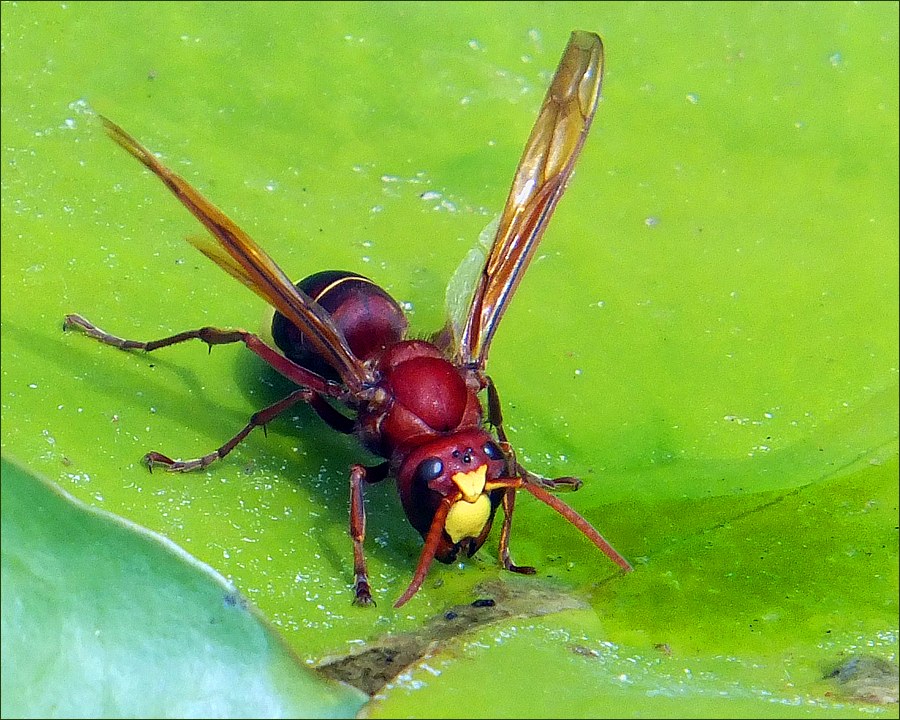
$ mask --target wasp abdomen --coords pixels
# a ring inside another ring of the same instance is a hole
[[[384,348],[402,340],[405,335],[408,323],[401,307],[389,294],[369,279],[355,273],[344,271],[322,271],[297,282],[296,286],[329,312],[335,324],[345,337],[352,352],[362,360],[367,360],[381,352]],[[276,312],[272,322],[272,335],[276,344],[289,359],[313,371],[333,379],[338,379],[337,373],[315,350],[297,327],[280,313]]]

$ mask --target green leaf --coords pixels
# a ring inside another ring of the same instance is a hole
[[[190,476],[147,472],[139,460],[149,449],[188,459],[212,451],[288,388],[240,348],[183,345],[147,356],[123,353],[59,329],[64,313],[80,312],[110,332],[146,340],[205,325],[260,328],[263,304],[183,241],[201,229],[168,192],[104,136],[93,114],[101,111],[144,142],[241,225],[295,278],[327,268],[363,272],[409,306],[412,331],[422,335],[442,325],[446,283],[502,203],[550,75],[572,28],[598,31],[606,44],[607,70],[601,106],[569,188],[495,338],[489,366],[520,461],[539,474],[581,476],[586,485],[565,498],[638,567],[623,577],[572,526],[528,496],[517,502],[511,551],[567,595],[584,598],[602,628],[582,613],[542,616],[539,627],[573,634],[591,651],[610,643],[625,657],[659,658],[656,643],[759,692],[743,696],[755,711],[764,692],[829,704],[843,688],[818,680],[792,688],[776,668],[797,656],[804,679],[823,676],[861,654],[897,665],[896,467],[898,411],[898,43],[895,3],[821,5],[536,3],[363,4],[6,3],[2,12],[2,341],[2,449],[73,495],[164,535],[219,572],[255,604],[303,661],[316,663],[379,643],[385,633],[417,632],[449,607],[471,603],[482,583],[499,579],[496,532],[483,551],[463,564],[433,567],[420,593],[398,612],[390,606],[408,584],[421,544],[387,482],[367,489],[368,555],[377,608],[352,607],[352,552],[347,534],[348,466],[367,459],[351,438],[336,437],[302,407],[248,437],[228,458]],[[518,649],[528,680],[510,676],[500,696],[551,695],[567,706],[546,663],[546,636],[536,629]],[[600,662],[562,647],[561,669],[576,661],[588,693]],[[489,686],[499,667],[488,651],[471,656],[472,674]],[[734,714],[738,705],[704,696],[711,714]],[[428,685],[460,689],[450,668]],[[417,715],[438,714],[425,693],[417,693]],[[634,686],[627,707],[644,707],[645,687]],[[717,659],[734,657],[733,674]]]
[[[347,717],[361,707],[363,694],[318,677],[301,663],[224,578],[161,537],[103,511],[88,508],[54,485],[2,460],[2,710],[4,717],[247,717]]]
[[[409,717],[426,707],[439,718],[458,715],[457,698],[463,687],[471,717],[827,717],[868,716],[877,704],[897,707],[896,612],[897,570],[895,531],[897,459],[837,478],[833,477],[790,492],[748,496],[738,512],[731,497],[689,503],[665,502],[655,507],[657,520],[690,511],[706,529],[659,550],[627,580],[600,583],[589,609],[561,590],[563,584],[543,588],[540,580],[509,581],[480,588],[497,607],[474,618],[461,608],[433,620],[422,637],[408,635],[384,639],[374,646],[405,670],[378,693],[366,711],[367,717]],[[333,677],[354,678],[358,669],[326,667]],[[859,665],[865,673],[848,682],[831,676],[851,673]],[[360,654],[355,667],[370,659]],[[483,681],[489,667],[491,682]]]

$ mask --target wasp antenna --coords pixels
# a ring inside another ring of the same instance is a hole
[[[550,506],[577,528],[596,546],[615,563],[627,572],[631,572],[633,569],[629,562],[615,550],[591,524],[569,506],[539,486],[526,482],[521,486],[539,500]]]

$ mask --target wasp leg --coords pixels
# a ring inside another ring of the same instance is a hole
[[[278,415],[299,402],[307,402],[327,424],[339,432],[348,433],[352,431],[354,421],[340,413],[325,400],[324,396],[343,398],[347,392],[341,385],[331,382],[283,357],[254,335],[242,330],[225,330],[209,327],[184,332],[157,340],[145,342],[125,339],[108,333],[79,315],[71,314],[65,317],[64,329],[78,328],[90,337],[123,350],[141,350],[148,352],[195,339],[205,342],[211,350],[213,345],[241,342],[276,370],[302,387],[284,398],[252,415],[247,425],[227,442],[213,452],[198,458],[184,461],[172,459],[161,453],[153,451],[146,454],[143,461],[150,467],[163,466],[169,471],[184,472],[204,468],[226,455],[256,427],[264,427]]]
[[[501,402],[495,384],[490,376],[484,375],[485,386],[487,391],[488,405],[488,423],[494,428],[507,464],[506,471],[508,475],[516,475],[520,468],[516,459],[515,450],[509,442],[503,424]]]
[[[248,348],[285,377],[304,388],[309,388],[322,395],[344,400],[349,397],[348,391],[342,384],[330,381],[311,371],[289,360],[267,345],[256,335],[240,329],[220,329],[208,327],[187,331],[157,340],[147,342],[130,340],[111,335],[78,314],[65,315],[63,330],[77,327],[90,337],[123,350],[142,350],[148,352],[195,339],[205,342],[211,350],[213,345],[228,344],[242,342]]]
[[[488,399],[488,423],[495,428],[503,453],[506,457],[510,474],[519,476],[526,482],[538,485],[548,490],[554,491],[565,490],[578,490],[583,484],[580,479],[568,476],[550,479],[527,470],[516,461],[514,450],[509,442],[503,426],[502,410],[498,392],[495,385],[490,376],[484,375]]]
[[[326,424],[334,430],[343,434],[348,434],[352,433],[355,427],[355,420],[343,414],[327,402],[322,395],[315,393],[308,401],[309,405]]]
[[[545,489],[556,492],[561,491],[576,491],[582,487],[583,481],[578,478],[569,476],[554,478],[549,478],[532,472],[517,463],[516,468],[517,474],[525,480],[525,482],[542,487]]]
[[[299,402],[307,402],[313,405],[317,397],[321,401],[321,396],[306,388],[301,388],[293,392],[281,400],[253,414],[244,428],[222,446],[210,453],[198,458],[184,461],[180,460],[174,460],[158,452],[152,451],[146,454],[143,460],[151,470],[157,465],[165,467],[168,471],[177,472],[185,472],[205,468],[213,462],[224,457],[256,427],[264,427],[278,415]]]
[[[510,571],[522,574],[531,575],[536,573],[535,567],[529,566],[518,566],[511,559],[509,549],[509,541],[511,529],[512,516],[514,510],[516,495],[516,487],[508,487],[504,492],[502,499],[502,505],[504,513],[504,520],[500,535],[499,552],[499,558],[504,568]]]
[[[386,462],[379,465],[369,468],[356,464],[351,467],[350,476],[350,489],[351,493],[349,531],[353,543],[354,559],[354,604],[362,606],[375,605],[371,594],[364,551],[365,527],[366,523],[363,488],[364,483],[373,484],[382,480],[387,476],[390,463]]]
[[[488,401],[488,423],[493,426],[501,443],[506,446],[510,446],[503,425],[502,407],[497,389],[491,377],[485,374],[484,378],[486,386]]]

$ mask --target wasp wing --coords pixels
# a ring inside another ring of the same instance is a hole
[[[159,177],[162,181],[182,203],[207,229],[213,237],[191,238],[190,242],[220,267],[242,282],[296,325],[327,362],[337,370],[342,380],[352,392],[358,390],[372,379],[361,361],[354,356],[341,332],[337,328],[325,310],[295,286],[266,252],[223,213],[180,177],[168,169],[150,152],[115,123],[101,117],[107,132],[117,143]]]
[[[477,244],[471,248],[454,272],[447,286],[445,297],[446,323],[443,329],[432,336],[431,340],[436,343],[445,354],[453,357],[459,344],[458,340],[462,335],[473,294],[496,234],[500,215],[494,217],[480,233]]]
[[[603,45],[598,35],[577,30],[571,36],[547,93],[517,169],[492,247],[477,282],[461,333],[449,341],[456,344],[456,362],[480,369],[484,368],[492,339],[500,320],[528,265],[532,258],[556,204],[564,191],[591,124],[600,93],[603,71]]]

